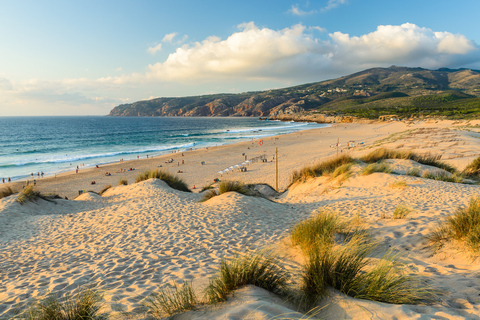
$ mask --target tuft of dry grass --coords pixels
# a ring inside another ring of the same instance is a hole
[[[390,184],[391,189],[392,188],[396,188],[403,189],[407,187],[408,185],[406,181],[404,180],[398,180]]]
[[[11,188],[12,187],[7,187],[1,190],[0,191],[0,199],[7,197],[15,193]]]
[[[257,286],[277,294],[284,294],[288,278],[288,274],[284,269],[279,266],[279,260],[270,253],[265,252],[246,254],[242,256],[237,256],[230,260],[222,259],[218,272],[210,281],[210,283],[206,290],[206,298],[211,303],[215,303],[225,301],[230,293],[240,287],[249,284]]]
[[[479,176],[480,174],[480,156],[475,159],[464,169],[463,173],[468,176]]]
[[[50,294],[45,298],[43,300],[37,301],[26,311],[26,320],[95,320],[101,320],[108,319],[108,315],[101,312],[103,305],[101,302],[104,297],[99,292],[88,287],[83,287],[78,289],[74,294],[66,294],[63,298],[59,298],[56,294]]]
[[[410,151],[393,150],[385,148],[379,148],[366,155],[361,158],[361,160],[367,163],[372,163],[387,159],[397,159],[412,160],[422,164],[433,166],[443,169],[451,173],[455,173],[456,169],[450,165],[440,161],[442,155],[436,156],[421,156]]]
[[[325,161],[313,166],[303,168],[299,171],[294,171],[291,178],[291,185],[297,182],[304,182],[310,178],[312,178],[327,174],[333,173],[336,169],[342,166],[347,164],[354,163],[354,159],[349,156],[345,154],[341,155]]]
[[[401,204],[396,207],[393,214],[393,219],[403,219],[407,217],[411,212],[411,209],[409,208],[405,205]]]
[[[18,197],[16,201],[23,205],[28,202],[35,202],[39,199],[42,199],[47,201],[54,202],[56,202],[51,199],[56,196],[47,196],[34,189],[34,186],[31,185],[24,188]]]
[[[454,240],[466,244],[469,249],[474,253],[478,253],[480,250],[480,197],[476,197],[471,199],[467,207],[465,208],[458,208],[454,214],[448,217],[436,228],[427,235],[427,238],[436,251],[441,248],[447,241]]]
[[[218,195],[216,191],[217,190],[211,189],[205,192],[201,201],[202,202],[206,201]]]
[[[187,192],[191,192],[187,184],[183,180],[176,176],[162,170],[157,169],[153,170],[149,170],[141,174],[136,177],[136,183],[153,178],[159,179],[165,182],[172,188],[181,191]]]
[[[128,180],[124,178],[119,180],[119,185],[128,185]]]
[[[369,175],[375,172],[391,173],[392,171],[390,165],[387,163],[382,161],[378,163],[372,163],[363,168],[361,172],[362,175]]]
[[[250,190],[241,182],[237,181],[233,181],[225,180],[226,181],[221,181],[219,184],[219,193],[222,194],[228,192],[237,192],[241,194],[247,195],[251,194]]]
[[[175,284],[173,289],[169,288],[166,288],[157,293],[154,293],[148,297],[146,299],[144,303],[148,313],[156,319],[160,319],[166,316],[170,317],[178,313],[194,309],[198,301],[194,290],[193,289],[192,283],[184,282],[182,286],[180,287]]]
[[[109,185],[106,185],[108,186],[103,187],[98,194],[101,196],[109,189],[113,186]]]

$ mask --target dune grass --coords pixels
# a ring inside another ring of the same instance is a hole
[[[108,315],[101,312],[103,305],[101,302],[104,297],[99,292],[88,287],[81,287],[73,294],[66,294],[62,299],[52,293],[42,300],[36,302],[27,310],[25,320],[93,320],[108,319]]]
[[[150,170],[145,172],[141,174],[136,177],[136,183],[153,178],[159,179],[165,182],[172,188],[181,191],[187,192],[191,192],[187,184],[183,180],[176,176],[162,170],[154,169],[156,170]]]
[[[406,174],[407,175],[411,176],[420,177],[420,175],[421,169],[417,167],[413,168],[407,171]]]
[[[31,185],[24,188],[18,197],[17,200],[22,205],[27,203],[28,202],[35,202],[39,199],[42,199],[50,202],[54,202],[51,198],[51,197],[44,195],[38,191],[37,191],[33,188],[35,187]]]
[[[257,253],[252,253],[241,256],[237,256],[230,260],[222,259],[219,270],[215,276],[210,281],[209,285],[206,290],[206,299],[211,303],[215,303],[225,301],[230,293],[240,287],[249,284],[260,287],[277,294],[282,294],[284,292],[288,278],[288,273],[279,266],[278,261],[273,255],[267,252],[261,252]]]
[[[101,196],[109,189],[113,186],[109,185],[106,185],[108,186],[103,187],[98,194]]]
[[[403,189],[407,187],[408,185],[406,181],[404,180],[398,180],[390,184],[390,187],[393,188]]]
[[[7,187],[0,190],[0,199],[7,197],[15,193],[11,188],[12,187]]]
[[[464,169],[463,173],[468,176],[480,176],[480,156],[475,159]]]
[[[411,212],[411,209],[406,206],[407,205],[399,204],[395,209],[393,215],[393,219],[403,219],[407,217]]]
[[[242,182],[236,181],[232,181],[224,180],[226,181],[221,181],[219,184],[219,194],[222,194],[228,192],[232,192],[232,191],[240,193],[246,195],[250,195],[251,193],[249,189]]]
[[[480,250],[480,197],[476,197],[471,199],[467,207],[465,208],[458,208],[454,214],[448,217],[435,229],[427,235],[427,238],[431,244],[437,250],[441,248],[444,244],[450,240],[458,241],[465,244],[472,252],[477,254]]]
[[[392,172],[391,168],[389,164],[383,161],[382,161],[378,163],[372,163],[363,168],[361,172],[362,175],[369,175],[375,172],[391,173]]]
[[[347,164],[354,163],[354,159],[349,156],[345,154],[333,158],[329,160],[324,161],[316,165],[308,167],[305,167],[298,171],[294,171],[291,177],[291,181],[290,185],[297,182],[303,182],[310,178],[317,177],[326,174],[334,173],[336,169],[342,166]]]
[[[293,245],[299,245],[304,252],[308,252],[313,247],[315,247],[318,241],[333,243],[336,234],[345,232],[347,227],[347,223],[340,220],[339,216],[332,212],[326,211],[321,211],[313,217],[298,223],[292,228],[291,235],[291,241]]]
[[[194,289],[193,291],[192,283],[184,282],[182,286],[180,287],[175,284],[174,289],[168,288],[164,289],[157,293],[154,293],[147,298],[144,303],[150,315],[157,319],[160,319],[166,316],[172,316],[178,313],[194,309],[198,301]]]
[[[204,194],[202,199],[201,202],[206,201],[218,195],[217,191],[213,189],[209,189],[211,190],[207,190]]]
[[[213,183],[203,186],[200,192],[207,191],[205,190],[210,190],[214,188],[213,185]]]
[[[128,180],[126,179],[120,179],[119,181],[119,185],[128,185]]]
[[[432,172],[426,169],[422,175],[422,178],[429,179],[433,179],[433,180],[449,182],[458,183],[462,183],[464,180],[462,175],[457,173],[453,174],[449,174],[448,172]]]
[[[423,164],[440,168],[445,170],[451,173],[455,173],[456,169],[452,166],[443,162],[439,161],[442,156],[421,156],[410,151],[393,150],[385,148],[379,148],[362,157],[361,160],[367,163],[372,163],[387,159],[397,159],[412,160],[417,162]]]
[[[359,298],[398,304],[406,303],[411,304],[433,299],[434,293],[419,277],[407,274],[396,256],[389,253],[374,263],[372,255],[378,252],[378,244],[372,241],[367,231],[360,228],[348,228],[348,222],[342,222],[334,214],[322,212],[318,215],[298,224],[292,229],[291,236],[292,244],[299,245],[306,258],[306,262],[302,276],[302,282],[301,289],[303,296],[302,300],[308,305],[312,305],[325,296],[329,287],[334,288],[350,296]]]

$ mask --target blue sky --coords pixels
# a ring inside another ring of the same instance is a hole
[[[334,78],[371,67],[396,65],[421,67],[435,69],[441,67],[480,69],[479,0],[448,1],[444,0],[393,0],[245,1],[193,1],[189,0],[161,1],[0,1],[0,116],[26,115],[105,115],[116,105],[155,97],[196,95],[223,92],[240,92],[276,88]]]

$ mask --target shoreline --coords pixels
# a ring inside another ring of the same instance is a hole
[[[94,154],[86,154],[78,159],[64,160],[59,162],[59,165],[71,163],[69,166],[45,169],[37,167],[35,170],[29,169],[26,174],[21,174],[5,176],[4,179],[11,178],[11,183],[23,182],[43,179],[49,177],[53,177],[64,174],[68,172],[75,172],[76,167],[82,170],[99,166],[107,166],[120,163],[126,157],[133,157],[124,161],[134,161],[136,156],[140,156],[140,159],[145,159],[145,156],[154,158],[171,155],[181,152],[189,152],[195,150],[206,148],[212,148],[218,146],[222,146],[245,142],[252,141],[252,138],[243,138],[239,137],[238,139],[227,140],[219,143],[212,141],[203,141],[187,142],[176,145],[165,145],[163,150],[158,150],[153,146],[149,146],[154,149],[148,150],[132,151],[124,150],[118,151],[118,154],[110,157],[106,156],[108,152],[102,155]],[[264,133],[253,139],[267,139],[274,136],[281,136],[289,133],[273,134],[267,132],[277,127],[259,127],[259,130]],[[274,120],[286,124],[293,122],[301,124],[308,125],[309,121],[286,121]],[[291,133],[315,129],[307,127],[298,131],[290,132]],[[55,162],[47,162],[48,165],[53,165]],[[96,159],[99,159],[99,162],[90,162]],[[40,172],[44,172],[44,176],[38,175]],[[327,127],[329,124],[321,124]],[[41,166],[40,162],[35,165]]]
[[[355,123],[337,124],[327,127],[304,130],[292,133],[268,137],[263,139],[263,145],[258,145],[258,140],[238,142],[219,146],[203,148],[190,151],[172,153],[146,158],[113,162],[99,167],[80,168],[78,175],[75,170],[63,172],[59,174],[41,178],[34,177],[30,179],[1,184],[4,188],[10,186],[15,191],[19,191],[26,185],[26,181],[36,179],[36,188],[41,192],[47,194],[57,194],[63,198],[71,199],[79,195],[79,190],[99,192],[103,187],[110,185],[115,187],[121,179],[126,179],[130,185],[134,183],[137,176],[147,170],[162,169],[178,176],[185,181],[193,192],[199,192],[203,187],[212,183],[214,179],[227,180],[237,180],[247,183],[266,183],[274,187],[276,186],[274,160],[275,148],[278,148],[279,173],[278,190],[284,190],[288,187],[292,172],[306,166],[310,166],[336,154],[336,149],[331,147],[340,141],[339,152],[347,151],[346,147],[349,141],[356,141],[356,146],[348,152],[372,147],[375,141],[399,132],[418,127],[447,128],[451,127],[452,121],[446,121],[422,122],[414,125],[401,122],[381,122],[370,124]],[[261,157],[268,159],[265,163],[258,162],[247,164],[247,172],[241,172],[237,170],[224,174],[217,173],[246,160]],[[109,172],[112,176],[105,176],[105,172]],[[170,158],[174,162],[167,163]]]

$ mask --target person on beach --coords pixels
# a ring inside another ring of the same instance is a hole
[[[8,182],[11,182],[11,178],[9,176],[8,178]]]
[[[2,178],[2,182],[5,183],[5,178]]]

